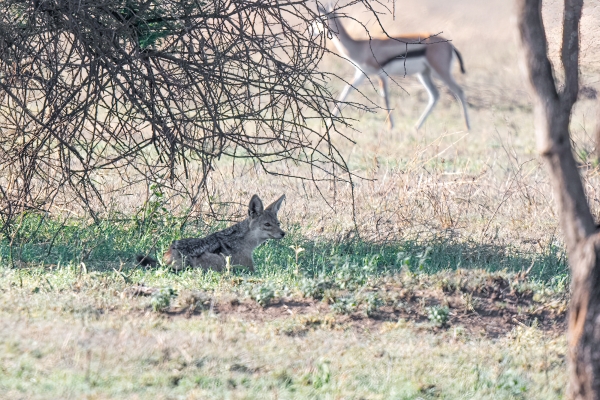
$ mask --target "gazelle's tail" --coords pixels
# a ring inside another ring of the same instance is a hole
[[[459,51],[455,48],[453,48],[454,51],[458,59],[461,71],[464,75],[466,72],[464,66],[462,57]]]

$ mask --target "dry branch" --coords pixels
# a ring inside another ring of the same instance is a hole
[[[250,159],[268,173],[278,173],[273,166],[282,160],[308,166],[302,179],[319,180],[353,179],[322,121],[331,117],[329,106],[334,101],[327,86],[330,77],[316,68],[326,50],[323,36],[313,39],[305,33],[317,16],[307,1],[189,0],[0,0],[0,135],[0,214],[6,228],[17,214],[27,210],[47,210],[57,196],[66,194],[94,217],[104,207],[99,183],[101,171],[117,172],[122,186],[136,183],[141,175],[147,182],[177,182],[195,178],[196,185],[181,184],[192,203],[200,198],[210,173],[221,158]]]

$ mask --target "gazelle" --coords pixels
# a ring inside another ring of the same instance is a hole
[[[451,73],[452,63],[455,53],[458,59],[462,73],[465,73],[461,55],[451,43],[439,36],[417,35],[407,35],[390,38],[363,40],[355,40],[347,33],[332,6],[328,5],[326,10],[319,5],[319,13],[323,15],[323,19],[316,21],[315,34],[325,30],[329,32],[334,44],[341,56],[351,62],[356,69],[352,82],[346,85],[339,96],[338,103],[332,113],[335,117],[340,111],[340,103],[344,101],[350,92],[354,89],[369,75],[375,75],[379,78],[380,94],[385,100],[388,128],[393,128],[388,92],[388,77],[394,75],[400,76],[417,75],[420,81],[425,87],[429,96],[429,103],[416,124],[416,129],[420,128],[436,104],[439,98],[439,93],[432,80],[432,73],[445,83],[462,105],[466,126],[470,128],[466,102],[462,88],[457,84]]]

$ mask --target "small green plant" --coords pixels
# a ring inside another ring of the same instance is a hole
[[[463,293],[461,297],[464,303],[464,311],[465,313],[474,312],[477,306],[477,299],[474,298],[472,293]]]
[[[344,262],[341,266],[337,267],[337,273],[335,277],[335,281],[339,288],[344,289],[355,289],[364,285],[369,277],[368,268],[362,268],[355,264],[352,264],[348,262]]]
[[[333,286],[332,282],[325,278],[314,279],[304,278],[300,283],[299,288],[302,293],[303,297],[308,298],[312,298],[318,300],[323,299],[325,291],[332,288]]]
[[[410,270],[411,260],[411,256],[405,252],[401,251],[397,253],[396,258],[396,263],[402,267],[407,269]]]
[[[158,312],[163,312],[169,308],[171,303],[171,299],[176,296],[176,292],[170,287],[165,287],[167,288],[162,288],[153,293],[152,297],[151,297],[150,301],[153,311]]]
[[[428,246],[421,254],[417,255],[418,263],[418,267],[420,271],[423,271],[431,262],[431,254],[433,250],[432,246]]]
[[[496,385],[497,388],[507,391],[516,396],[523,395],[527,390],[527,386],[522,377],[516,372],[512,370],[508,370],[503,373],[498,377]]]
[[[269,284],[258,284],[248,291],[247,294],[262,307],[266,307],[271,301],[275,296],[275,291],[273,287]]]
[[[295,255],[295,268],[294,272],[296,276],[297,275],[299,274],[299,256],[303,251],[304,253],[305,249],[298,245],[294,245],[296,246],[288,246],[294,251]]]
[[[364,301],[365,305],[365,311],[368,317],[370,317],[383,305],[383,301],[382,300],[377,294],[378,293],[368,293]]]
[[[327,360],[322,360],[318,365],[317,370],[314,375],[313,387],[317,388],[317,389],[322,387],[331,381],[331,375],[330,362]]]
[[[428,315],[428,319],[434,324],[438,326],[442,326],[446,325],[449,319],[449,308],[444,306],[444,307],[435,305],[437,306],[427,307]]]
[[[357,306],[357,302],[354,296],[350,295],[349,296],[337,298],[331,305],[331,309],[335,312],[339,314],[349,314],[356,310]]]
[[[594,168],[598,166],[598,159],[594,156],[594,152],[587,149],[578,149],[577,154],[582,163],[591,165]]]
[[[562,274],[556,274],[558,275],[552,277],[550,281],[551,282],[551,286],[555,288],[553,289],[558,292],[567,292],[569,287],[570,282],[569,281],[569,274],[564,273]]]
[[[416,268],[417,271],[425,271],[426,267],[430,266],[432,258],[433,247],[429,246],[423,250],[415,254],[411,254],[407,252],[402,251],[397,253],[396,258],[396,262],[403,268],[414,273]]]

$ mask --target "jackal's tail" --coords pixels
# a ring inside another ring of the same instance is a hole
[[[453,48],[454,51],[458,59],[461,71],[461,73],[465,74],[466,72],[464,66],[462,57],[459,51],[455,48]]]
[[[140,254],[136,256],[137,265],[154,267],[157,265],[158,261],[150,256]]]

